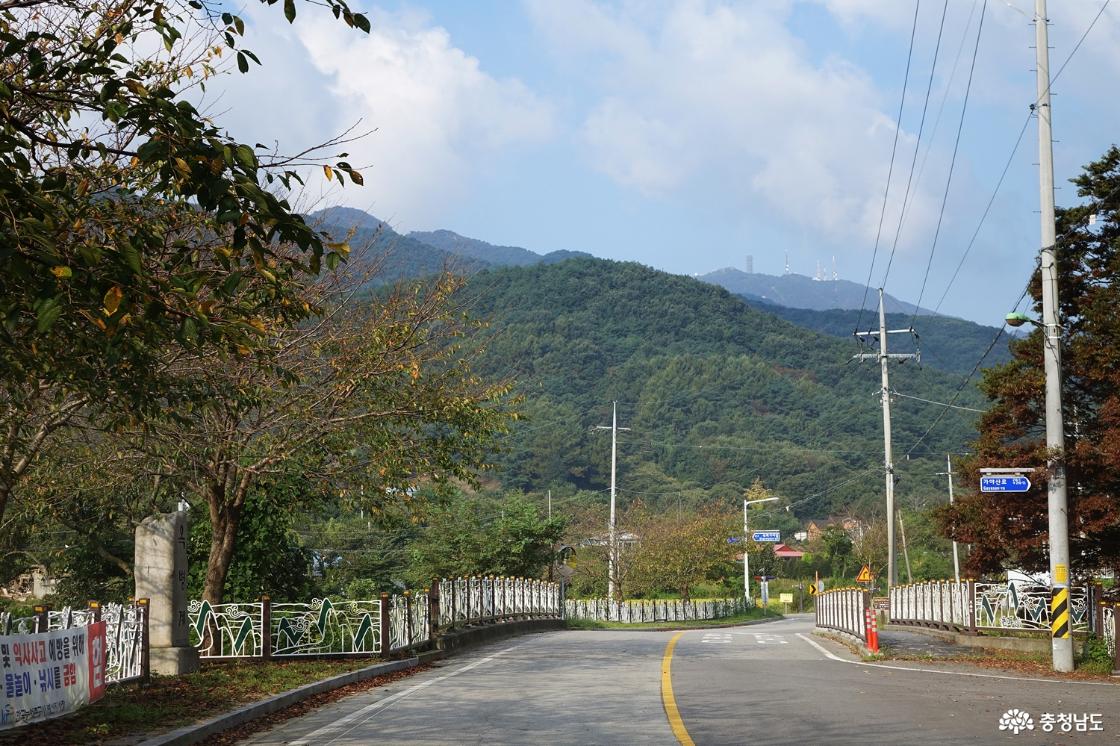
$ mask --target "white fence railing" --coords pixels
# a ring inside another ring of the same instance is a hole
[[[612,601],[607,599],[569,600],[565,601],[565,618],[572,619],[626,623],[661,622],[671,622],[714,619],[729,617],[746,611],[746,601],[741,598],[724,599],[694,600],[646,600]]]
[[[1033,583],[967,581],[934,581],[894,586],[889,590],[890,620],[893,624],[934,627],[961,631],[998,630],[1035,631],[1041,633],[1050,633],[1051,590],[1049,586]],[[1100,631],[1100,614],[1094,612],[1102,593],[1097,585],[1069,588],[1068,608],[1071,631]]]
[[[472,578],[443,579],[433,590],[395,595],[381,594],[380,599],[362,600],[314,599],[306,603],[274,603],[266,596],[257,602],[212,604],[206,601],[191,601],[188,611],[191,641],[205,659],[371,655],[413,648],[432,641],[437,627],[446,629],[459,625],[561,616],[561,590],[557,584],[522,578]]]
[[[816,597],[815,624],[819,628],[842,632],[854,636],[863,641],[867,641],[866,616],[870,601],[869,594],[861,588],[843,588],[823,592]]]
[[[141,599],[135,603],[123,604],[91,604],[86,608],[64,607],[60,610],[51,610],[45,607],[36,607],[42,612],[30,617],[11,617],[8,612],[0,613],[0,634],[27,634],[83,627],[100,620],[106,623],[107,658],[106,663],[106,683],[114,684],[137,680],[145,677],[145,653],[147,649],[147,599]]]
[[[559,584],[533,579],[506,577],[473,577],[441,580],[433,591],[438,591],[439,623],[440,627],[506,620],[537,618],[557,618],[563,614],[562,591]]]

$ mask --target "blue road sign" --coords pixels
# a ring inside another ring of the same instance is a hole
[[[992,492],[1001,492],[1024,493],[1030,489],[1031,485],[1029,478],[1022,476],[981,476],[980,481],[980,486],[981,492],[989,493]]]
[[[739,537],[735,536],[733,537],[729,537],[727,541],[731,544],[738,543],[742,541],[742,537]]]
[[[768,530],[770,531],[756,531],[752,533],[752,540],[756,542],[780,542],[780,532],[778,531]]]

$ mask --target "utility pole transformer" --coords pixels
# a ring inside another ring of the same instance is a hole
[[[611,445],[611,474],[610,497],[610,514],[608,528],[608,598],[612,601],[616,600],[617,588],[616,577],[618,554],[616,512],[616,466],[617,434],[619,430],[627,431],[631,428],[619,428],[617,424],[617,401],[614,401],[612,409],[612,424],[609,428],[605,426],[596,426],[596,429],[603,430],[610,429],[612,434]]]
[[[894,494],[894,479],[891,428],[889,372],[889,361],[894,360],[903,361],[913,359],[920,362],[920,352],[897,354],[889,354],[887,341],[890,334],[909,334],[916,339],[917,335],[912,327],[906,329],[888,330],[886,326],[884,299],[884,292],[880,287],[879,292],[879,331],[855,332],[856,338],[869,337],[878,337],[879,349],[878,353],[861,353],[852,357],[857,360],[878,360],[881,368],[881,399],[883,414],[885,484],[887,523],[888,561],[887,583],[888,589],[897,583],[897,566],[895,532],[895,524],[896,512]]]
[[[1047,451],[1049,564],[1052,589],[1051,610],[1053,667],[1055,671],[1068,672],[1073,670],[1073,650],[1069,619],[1069,577],[1068,508],[1064,448],[1064,428],[1061,395],[1061,330],[1059,317],[1052,131],[1046,0],[1036,0],[1035,26],[1036,34],[1036,77],[1037,97],[1035,109],[1038,123],[1040,172],[1041,240],[1040,264],[1043,308],[1045,391],[1045,421]]]

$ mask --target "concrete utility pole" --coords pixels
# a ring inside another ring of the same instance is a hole
[[[1035,110],[1038,122],[1039,144],[1041,224],[1041,275],[1043,307],[1046,433],[1048,482],[1048,529],[1052,594],[1051,610],[1053,667],[1055,671],[1068,672],[1073,670],[1073,649],[1068,615],[1069,605],[1069,556],[1066,476],[1064,458],[1064,428],[1061,396],[1060,321],[1059,317],[1053,158],[1047,16],[1046,0],[1036,0],[1036,76],[1037,98]]]
[[[947,454],[947,472],[943,473],[938,473],[937,475],[944,475],[948,477],[949,505],[954,505],[954,496],[953,473],[951,461],[951,454]],[[958,584],[960,581],[960,577],[958,547],[957,541],[953,540],[952,545],[952,551],[954,571],[954,579]]]
[[[627,431],[631,428],[619,428],[617,424],[617,401],[614,401],[612,409],[612,423],[610,427],[596,425],[596,429],[603,430],[610,429],[612,434],[611,447],[611,475],[610,498],[610,513],[608,529],[608,597],[612,601],[616,599],[616,573],[618,556],[617,549],[616,498],[616,466],[617,434],[619,430]]]
[[[914,359],[920,362],[920,352],[900,354],[888,354],[887,341],[890,334],[906,333],[916,337],[913,328],[890,330],[886,328],[884,301],[884,291],[879,288],[879,331],[855,332],[855,337],[879,337],[879,352],[857,354],[853,358],[861,361],[871,359],[879,361],[881,368],[881,401],[883,410],[885,485],[887,520],[888,562],[887,585],[888,589],[897,582],[897,564],[896,560],[894,480],[891,431],[889,372],[889,363],[892,359],[901,361]]]

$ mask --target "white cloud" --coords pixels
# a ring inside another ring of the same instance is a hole
[[[664,12],[651,19],[647,5],[602,6],[585,0],[560,3],[530,0],[530,13],[562,58],[586,60],[599,87],[599,99],[587,114],[581,134],[592,164],[619,182],[648,194],[668,194],[705,185],[718,185],[729,206],[762,205],[761,213],[782,215],[789,223],[805,222],[834,241],[873,239],[876,230],[894,126],[876,86],[863,71],[836,57],[813,63],[809,50],[787,28],[789,4],[766,0],[731,5],[685,0],[663,6]],[[918,229],[930,216],[929,199],[919,193],[907,225]],[[904,135],[902,154],[913,139]]]
[[[327,199],[367,209],[406,228],[436,223],[449,202],[467,193],[477,174],[497,151],[549,139],[553,130],[551,107],[516,79],[498,80],[484,71],[478,59],[456,47],[448,32],[419,14],[371,13],[372,29],[368,35],[353,31],[324,13],[305,12],[288,28],[271,8],[250,10],[252,17],[264,19],[250,31],[251,47],[260,54],[266,68],[257,75],[268,88],[248,90],[238,81],[239,94],[234,96],[238,118],[253,128],[280,134],[287,151],[328,139],[361,119],[360,129],[376,129],[370,136],[346,146],[351,164],[362,169],[366,187],[336,191]]]

